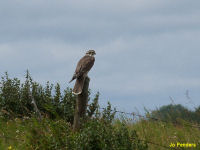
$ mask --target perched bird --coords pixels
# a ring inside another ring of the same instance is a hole
[[[95,56],[96,54],[94,50],[88,50],[85,55],[85,56],[80,59],[77,65],[76,69],[72,78],[69,82],[69,83],[73,81],[75,79],[76,79],[76,83],[75,84],[72,92],[74,93],[72,94],[78,95],[82,93],[82,91],[85,79],[88,73],[94,64],[95,60],[94,54]]]

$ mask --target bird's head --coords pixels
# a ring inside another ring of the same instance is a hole
[[[96,55],[96,52],[93,50],[88,50],[86,53],[86,55],[88,55],[92,56]]]

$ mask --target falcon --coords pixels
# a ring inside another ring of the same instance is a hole
[[[80,59],[77,65],[76,69],[72,78],[69,82],[69,83],[73,81],[75,79],[76,79],[76,83],[75,83],[72,93],[76,95],[78,95],[82,93],[82,91],[85,79],[88,73],[93,66],[95,61],[95,59],[94,55],[96,55],[95,51],[93,50],[88,50],[85,55],[85,56]]]

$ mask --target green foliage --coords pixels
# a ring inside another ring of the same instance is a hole
[[[87,110],[95,110],[99,115],[94,115],[88,116],[88,120],[86,120],[82,127],[79,131],[75,132],[72,129],[71,124],[68,119],[62,118],[57,118],[53,120],[50,118],[45,118],[40,122],[36,119],[34,117],[25,119],[17,119],[8,121],[4,120],[0,120],[0,137],[4,137],[5,140],[0,143],[0,147],[5,147],[11,145],[17,149],[43,150],[86,150],[84,149],[91,150],[128,150],[132,149],[139,150],[145,150],[148,148],[147,143],[141,141],[138,135],[135,130],[129,131],[126,123],[124,121],[123,123],[119,122],[116,126],[113,121],[115,117],[115,112],[112,111],[111,105],[109,102],[107,107],[103,111],[99,111],[97,102],[98,92],[94,101],[90,104],[91,108],[92,106],[95,108]],[[72,98],[70,94],[66,94],[70,97],[66,97],[65,98],[67,104],[68,98]],[[69,88],[66,92],[70,92],[71,93]]]
[[[115,117],[115,108],[113,112],[110,102],[104,110],[100,110],[98,102],[99,96],[99,92],[96,93],[92,99],[90,89],[88,92],[88,104],[86,117],[81,129],[76,132],[73,131],[71,126],[73,122],[75,108],[76,98],[72,93],[72,89],[67,88],[62,92],[59,84],[54,85],[47,82],[45,87],[34,81],[32,79],[28,71],[27,70],[24,83],[21,83],[18,78],[10,79],[7,73],[2,78],[0,85],[0,111],[1,109],[0,117],[3,117],[0,122],[0,138],[2,135],[5,140],[0,140],[0,148],[12,145],[15,149],[46,150],[67,150],[65,149],[74,150],[79,150],[83,149],[92,150],[125,150],[134,149],[143,150],[147,149],[146,143],[141,143],[136,132],[130,132],[125,124],[118,124],[118,126],[113,126],[113,121]],[[32,97],[33,97],[44,119],[39,122],[35,118],[35,111],[32,102]],[[13,120],[9,120],[9,118],[13,118]]]
[[[65,117],[64,118],[64,119],[72,124],[74,115],[76,101],[75,97],[72,93],[72,89],[68,88],[65,90],[64,91],[64,96],[62,96],[62,99],[59,104],[59,107],[61,111],[60,110],[60,115]]]
[[[5,75],[2,79],[0,83],[0,105],[1,113],[6,117],[10,117],[16,114],[21,115],[25,113],[27,111],[23,109],[24,106],[22,101],[23,100],[19,101],[21,97],[21,93],[20,80],[16,79],[18,78],[11,79],[9,78],[7,73],[5,73]]]
[[[5,135],[7,136],[0,142],[0,147],[7,147],[11,145],[13,147],[17,150],[25,149],[34,150],[86,150],[84,149],[91,150],[128,150],[132,149],[137,150],[147,150],[147,143],[141,142],[135,130],[129,131],[125,123],[120,123],[116,126],[109,123],[105,124],[104,120],[97,119],[93,119],[86,122],[81,130],[77,132],[73,132],[70,124],[64,120],[61,119],[57,120],[44,119],[39,123],[35,118],[31,118],[28,120],[17,120],[9,121],[9,123],[0,124],[0,136]],[[7,126],[3,125],[7,124]]]
[[[110,102],[108,102],[108,106],[103,110],[102,115],[102,119],[107,122],[110,123],[112,122],[114,118],[116,113],[116,109],[115,108],[113,112],[112,109]]]
[[[26,145],[27,149],[29,149],[31,148],[35,150],[35,149],[46,150],[46,149],[50,150],[54,150],[65,149],[67,145],[68,139],[69,139],[68,136],[70,136],[70,132],[71,132],[70,128],[70,124],[63,120],[59,120],[55,121],[45,119],[40,123],[37,122],[37,120],[33,119],[33,124],[27,132],[28,134],[26,135],[27,141]]]
[[[198,117],[200,117],[200,106],[196,108],[195,112]]]
[[[135,123],[123,122],[119,120],[112,123],[107,123],[101,119],[95,118],[87,121],[82,128],[82,129],[76,132],[73,132],[70,123],[62,119],[52,120],[45,117],[40,123],[34,118],[7,120],[0,118],[0,149],[5,150],[11,145],[15,150],[29,149],[28,150],[72,150],[91,149],[126,150],[148,150],[146,149],[154,150],[158,149],[163,150],[167,149],[159,146],[158,145],[169,147],[170,143],[182,142],[185,143],[194,143],[199,146],[195,149],[199,149],[200,143],[200,133],[198,128],[193,128],[186,126],[175,126],[171,123],[167,123],[157,122],[149,120],[141,120]],[[150,143],[145,142],[143,141],[150,141]]]
[[[148,146],[150,150],[156,150],[158,149],[163,150],[167,149],[163,147],[170,147],[168,146],[172,143],[174,143],[176,144],[177,142],[182,143],[193,143],[197,144],[197,147],[195,148],[191,148],[189,149],[195,150],[199,150],[200,146],[200,140],[199,142],[200,136],[199,128],[194,128],[190,126],[184,125],[186,124],[175,125],[170,122],[164,122],[148,120],[142,120],[142,119],[134,123],[129,124],[129,130],[137,131],[138,136],[139,134],[139,139],[143,140],[148,142]],[[182,150],[184,148],[180,149]],[[178,149],[180,148],[175,148]]]
[[[196,109],[196,111],[191,111],[179,104],[178,105],[174,105],[170,104],[170,105],[163,106],[159,109],[154,111],[150,114],[151,117],[158,118],[165,121],[175,122],[179,120],[180,119],[190,122],[193,122],[200,123],[200,116],[198,112],[199,112],[199,108]]]
[[[96,94],[94,99],[93,100],[93,101],[88,107],[87,113],[89,117],[93,117],[91,116],[94,115],[95,111],[98,111],[99,106],[98,103],[99,96],[99,92],[96,93],[98,94]],[[97,113],[98,112],[96,112],[96,113]]]
[[[24,83],[21,83],[19,79],[15,78],[11,79],[6,72],[0,83],[0,115],[1,115],[7,118],[24,117],[30,117],[35,115],[35,112],[30,95],[33,97],[42,115],[51,119],[55,119],[58,118],[63,119],[72,124],[75,106],[75,95],[71,93],[73,89],[67,88],[62,92],[58,82],[55,86],[47,81],[45,87],[34,81],[32,79],[28,71],[27,70]],[[99,93],[97,93],[93,100],[90,96],[87,101],[92,101],[89,108],[88,112],[89,118],[93,115],[98,106]]]
[[[106,108],[102,109],[100,108],[98,103],[99,97],[99,92],[96,93],[92,99],[90,90],[89,92],[87,112],[84,122],[79,131],[75,132],[72,130],[72,126],[74,115],[76,99],[75,95],[72,94],[72,88],[66,88],[63,92],[58,82],[55,86],[48,81],[44,87],[37,82],[33,81],[28,71],[27,72],[23,83],[17,78],[10,79],[7,73],[3,76],[0,83],[0,149],[7,149],[11,146],[16,150],[26,149],[35,150],[116,150],[138,150],[157,149],[161,148],[157,145],[154,145],[146,142],[149,141],[162,145],[167,146],[172,142],[187,142],[199,144],[200,135],[198,128],[193,128],[186,126],[175,126],[167,121],[173,121],[181,118],[188,122],[199,122],[200,114],[200,106],[194,111],[190,111],[182,106],[180,105],[170,105],[161,107],[160,109],[147,114],[151,117],[159,118],[168,122],[166,123],[149,120],[142,120],[142,119],[135,123],[124,120],[115,119],[116,109],[113,109],[109,101]],[[35,100],[37,105],[43,117],[40,123],[35,118],[35,111],[32,102],[31,95]]]
[[[136,134],[129,133],[128,129],[125,124],[120,124],[116,127],[109,123],[106,123],[102,120],[98,120],[94,119],[86,123],[83,128],[77,136],[76,139],[76,143],[75,149],[79,149],[96,150],[122,150],[139,149],[143,150],[147,149],[147,145],[143,143],[139,142],[139,144],[136,144],[135,141],[139,141],[137,134],[134,132]]]

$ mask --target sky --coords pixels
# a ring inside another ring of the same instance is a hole
[[[177,104],[181,104],[189,108],[193,108],[200,105],[200,12],[200,0],[134,0],[95,0],[56,0],[5,0],[7,1],[0,1],[0,70],[1,77],[7,70],[11,77],[15,77],[23,79],[27,69],[29,70],[34,80],[44,84],[48,81],[54,83],[59,82],[63,89],[67,87],[73,87],[74,83],[68,84],[74,72],[77,63],[87,50],[93,49],[97,52],[95,64],[88,75],[91,79],[90,86],[93,94],[100,91],[100,103],[102,107],[106,106],[108,101],[119,110],[128,112],[137,111],[143,112],[145,106],[149,111],[171,103]]]

